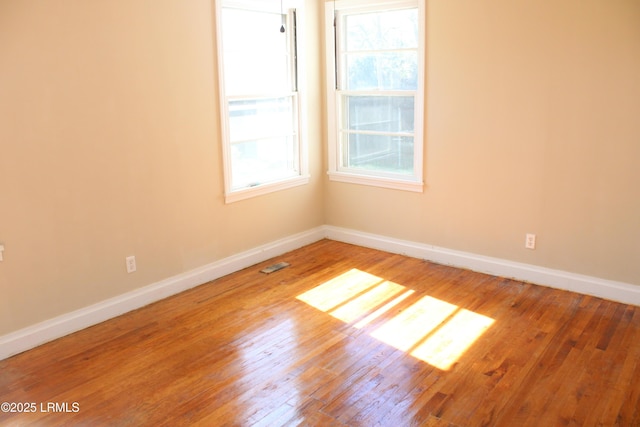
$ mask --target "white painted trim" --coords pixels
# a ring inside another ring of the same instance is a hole
[[[341,0],[337,2],[325,2],[325,58],[327,129],[328,176],[331,181],[388,188],[406,191],[423,192],[424,156],[424,120],[423,116],[425,101],[425,68],[426,46],[425,25],[419,25],[418,46],[418,84],[415,91],[384,91],[384,94],[413,93],[415,99],[414,112],[414,158],[413,173],[409,176],[405,176],[371,170],[367,171],[342,166],[340,142],[340,120],[342,107],[341,94],[349,93],[360,94],[367,93],[367,91],[345,91],[340,83],[340,73],[336,74],[336,69],[341,69],[340,61],[341,51],[335,52],[336,38],[340,39],[341,28],[339,24],[341,12],[347,13],[389,10],[395,10],[409,7],[418,9],[419,22],[426,23],[426,9],[425,0]]]
[[[350,173],[345,173],[338,171],[328,173],[330,180],[340,182],[381,187],[407,191],[419,192],[423,192],[423,182],[397,179],[385,178],[378,176]]]
[[[310,175],[305,175],[303,176],[297,176],[270,183],[262,184],[258,186],[244,189],[236,190],[225,194],[225,203],[227,204],[235,202],[286,189],[308,184],[310,180]]]
[[[506,277],[550,287],[599,297],[610,300],[640,306],[640,286],[628,283],[615,281],[527,264],[460,251],[443,248],[431,245],[377,235],[354,230],[330,226],[325,226],[325,236],[330,239],[343,242],[405,255],[413,257],[502,277]]]
[[[89,306],[36,324],[0,337],[0,360],[4,359],[37,346],[120,315],[216,279],[234,272],[307,245],[325,238],[324,227],[317,227],[220,260],[204,266]]]
[[[305,38],[304,20],[306,16],[304,0],[216,0],[214,4],[217,47],[218,73],[218,83],[222,148],[225,203],[230,203],[302,185],[309,183],[308,147],[307,122],[307,112],[308,108],[306,94],[307,86],[305,49],[299,45],[291,45],[290,53],[292,58],[297,56],[297,90],[293,92],[257,93],[253,95],[242,95],[238,97],[227,96],[224,61],[222,13],[222,8],[237,8],[279,14],[284,11],[291,18],[291,10],[295,9],[297,16],[296,36],[300,44]],[[291,96],[296,99],[294,111],[296,126],[294,136],[297,136],[297,173],[293,176],[273,182],[260,183],[253,187],[232,189],[232,154],[230,138],[231,134],[229,118],[229,100],[235,98],[278,97]],[[287,30],[287,39],[291,33]]]
[[[0,337],[0,360],[25,351],[52,340],[88,327],[248,267],[315,242],[324,238],[376,249],[468,269],[502,277],[508,277],[545,286],[591,295],[628,304],[640,306],[640,286],[500,259],[404,240],[343,228],[325,225],[278,240],[166,279],[78,310],[36,324]]]

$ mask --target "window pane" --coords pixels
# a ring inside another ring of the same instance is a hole
[[[293,137],[279,137],[232,144],[232,189],[244,188],[298,175],[298,166],[295,160],[295,151]]]
[[[258,53],[226,53],[224,63],[225,92],[227,96],[257,95],[291,91],[291,85],[289,75],[288,57],[284,55],[273,55],[266,52]]]
[[[228,96],[241,95],[253,95],[279,91],[291,91],[288,46],[288,34],[279,32],[283,17],[279,14],[235,9],[223,8],[223,36],[225,89]]]
[[[272,50],[277,49],[286,50],[286,34],[280,33],[280,29],[282,22],[282,15],[275,13],[229,8],[223,8],[222,12],[223,34],[223,43],[225,51],[262,51],[265,49]]]
[[[344,62],[346,66],[346,89],[351,90],[416,90],[418,85],[417,70],[417,51],[408,51],[406,52],[366,53],[345,55]]]
[[[385,132],[412,133],[414,130],[414,96],[344,96],[345,110],[343,127],[352,130],[361,130]]]
[[[390,135],[373,135],[354,133],[344,133],[343,137],[346,142],[343,146],[343,166],[351,168],[373,171],[380,171],[412,175],[414,166],[413,159],[413,137],[402,137]]]
[[[237,100],[229,102],[229,108],[230,138],[232,142],[259,138],[263,137],[289,135],[294,133],[294,105],[293,97],[278,98],[251,100]]]
[[[378,50],[385,49],[418,48],[418,17],[417,9],[406,9],[402,10],[346,15],[345,20],[345,42],[344,46],[348,51],[361,50]]]

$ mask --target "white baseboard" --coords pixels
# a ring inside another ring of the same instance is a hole
[[[237,271],[322,239],[326,236],[323,227],[319,227],[228,257],[204,266],[109,299],[101,302],[39,323],[0,337],[0,360],[4,359],[42,344],[128,312]]]
[[[60,337],[88,327],[218,278],[320,240],[324,238],[409,256],[498,276],[506,277],[551,287],[595,296],[611,300],[640,306],[640,286],[526,264],[459,251],[332,226],[321,226],[229,257],[204,266],[69,313],[45,321],[0,337],[0,360],[4,359]]]
[[[497,276],[511,278],[554,288],[595,296],[614,301],[640,306],[640,285],[636,285],[589,276],[496,258],[442,248],[430,245],[392,238],[353,230],[330,226],[324,226],[325,236],[330,239],[343,242],[405,255],[435,262],[441,264],[464,268]]]

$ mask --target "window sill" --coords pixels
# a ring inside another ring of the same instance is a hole
[[[360,174],[340,172],[335,171],[333,172],[328,172],[329,178],[332,181],[342,182],[379,187],[416,192],[423,192],[424,183],[420,181],[416,181],[408,179],[404,180],[402,179],[386,178]]]
[[[249,188],[231,191],[225,194],[225,203],[227,204],[246,199],[298,186],[308,184],[310,179],[309,175],[298,176],[279,181],[264,184]]]

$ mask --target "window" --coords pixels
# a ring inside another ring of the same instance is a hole
[[[329,143],[329,177],[335,180],[422,192],[423,134],[424,28],[424,0],[389,2],[364,2],[351,0],[326,3],[326,12]]]
[[[305,149],[300,131],[303,114],[298,86],[302,76],[299,65],[300,59],[297,47],[299,10],[292,1],[268,0],[257,1],[245,0],[217,0],[219,65],[225,181],[225,199],[227,203],[301,184],[308,182]]]

